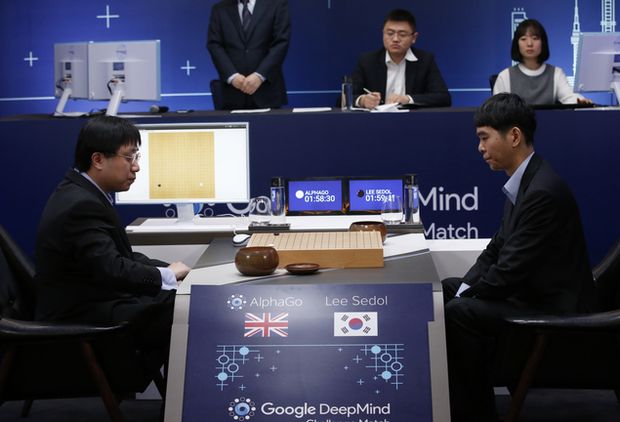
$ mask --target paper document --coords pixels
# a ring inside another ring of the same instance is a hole
[[[387,104],[379,105],[374,109],[370,111],[373,112],[408,112],[409,110],[404,109],[400,109],[398,108],[399,104],[397,103],[391,103]]]
[[[116,117],[132,119],[137,118],[160,118],[163,116],[160,114],[117,114]]]
[[[315,112],[323,112],[330,111],[333,109],[330,107],[297,107],[292,109],[294,113]]]
[[[242,109],[232,110],[229,112],[234,113],[263,113],[268,112],[272,109],[268,108],[263,108],[261,109]]]

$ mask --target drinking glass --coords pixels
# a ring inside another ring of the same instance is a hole
[[[383,202],[382,207],[381,217],[384,223],[390,225],[396,224],[400,224],[402,220],[403,216],[403,210],[401,198],[399,195],[389,195],[387,199]]]
[[[271,201],[269,197],[263,196],[253,198],[250,200],[249,215],[250,224],[255,225],[266,225],[270,223],[271,217]]]

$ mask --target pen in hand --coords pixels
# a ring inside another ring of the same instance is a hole
[[[360,100],[360,105],[361,105],[366,108],[370,109],[374,109],[380,103],[381,99],[381,94],[377,92],[373,92],[368,89],[364,87],[363,90],[367,95],[367,97],[360,99],[364,100],[363,103]]]

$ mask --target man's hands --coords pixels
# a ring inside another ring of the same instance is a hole
[[[182,262],[178,261],[172,263],[167,267],[174,272],[175,276],[178,281],[182,281],[187,275],[191,269],[185,264]]]
[[[397,103],[402,105],[403,104],[409,104],[410,102],[410,97],[406,95],[390,94],[387,99],[386,104],[390,104]]]
[[[381,93],[379,92],[371,92],[371,93],[360,96],[359,101],[359,105],[364,108],[371,109],[373,109],[378,106],[381,100]]]
[[[582,104],[593,104],[593,101],[591,99],[585,98],[578,98],[577,101],[577,103]]]
[[[249,74],[251,75],[245,76],[238,74],[230,83],[237,89],[248,95],[253,95],[256,91],[263,83],[262,79],[255,73]]]

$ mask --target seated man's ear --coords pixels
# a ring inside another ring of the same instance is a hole
[[[93,167],[97,169],[101,169],[103,167],[103,163],[105,159],[105,157],[103,153],[99,152],[94,152],[91,156],[91,167]]]
[[[523,133],[520,128],[515,126],[511,129],[510,130],[509,134],[511,143],[513,147],[517,147],[520,143],[524,143],[525,141],[524,136],[523,138]]]

